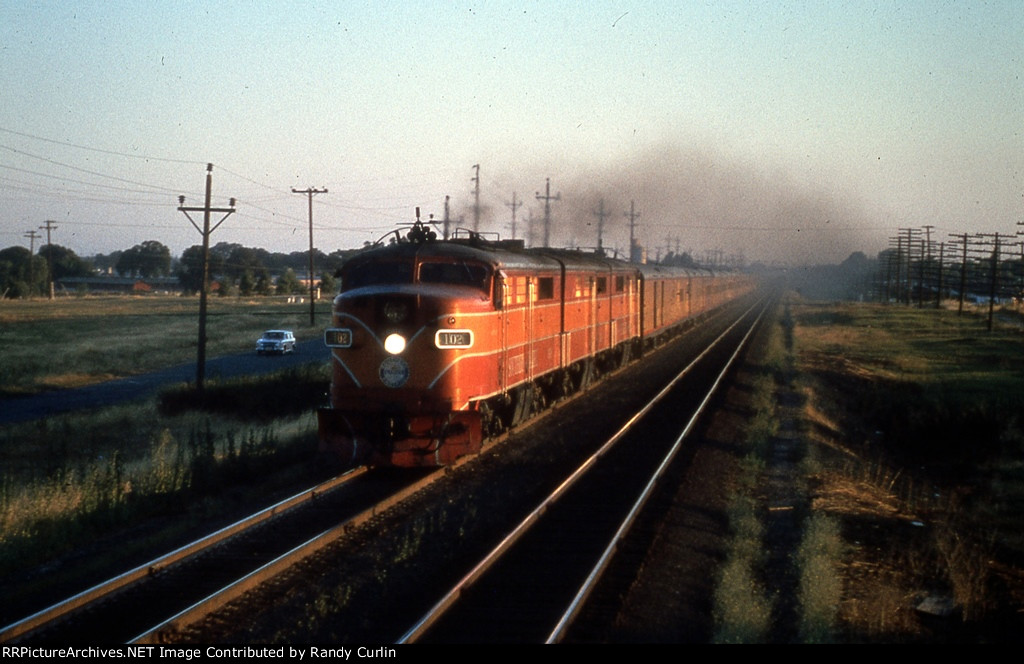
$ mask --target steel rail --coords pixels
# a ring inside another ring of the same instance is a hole
[[[745,347],[767,310],[767,305],[760,313],[747,332],[684,427],[635,502],[613,537],[546,641],[548,644],[561,642],[566,631],[582,608],[613,558],[623,540],[671,463],[682,448],[682,443],[689,435]]]
[[[463,593],[474,585],[541,517],[555,503],[602,457],[618,443],[640,419],[644,416],[674,388],[703,359],[752,311],[758,307],[758,302],[745,311],[653,397],[643,408],[633,415],[596,451],[575,470],[486,555],[422,617],[395,642],[399,644],[415,643],[459,600]]]
[[[278,502],[260,511],[133,569],[116,576],[0,629],[0,643],[17,638],[65,616],[140,580],[151,576],[173,565],[202,552],[244,531],[281,514],[297,506],[320,496],[365,473],[366,467],[359,467]]]
[[[447,470],[442,467],[360,513],[322,532],[217,591],[202,599],[171,617],[131,639],[130,643],[166,643],[175,633],[179,633],[186,627],[209,615],[333,543],[353,529],[377,516],[416,493],[446,474]]]

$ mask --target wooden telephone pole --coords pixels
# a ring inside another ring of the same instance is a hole
[[[56,229],[55,221],[49,220],[45,220],[45,226],[40,226],[40,230],[45,230],[47,238],[47,247],[48,251],[47,255],[48,271],[48,299],[53,300],[55,297],[55,290],[53,266],[53,251],[51,239],[51,231]]]
[[[205,203],[203,207],[184,207],[185,196],[179,196],[179,205],[178,210],[185,214],[194,227],[201,233],[203,239],[202,262],[202,283],[200,295],[199,329],[198,338],[196,384],[197,391],[201,394],[204,390],[205,370],[207,301],[209,286],[209,238],[213,231],[220,226],[227,217],[235,211],[235,199],[231,197],[228,208],[211,208],[212,179],[212,163],[208,163],[206,175]],[[202,228],[190,217],[189,212],[203,212],[203,224]],[[225,214],[211,229],[210,222],[210,215],[215,212]]]
[[[310,188],[304,190],[290,189],[294,193],[306,194],[308,198],[309,240],[309,269],[310,303],[310,327],[314,326],[315,322],[314,271],[313,219],[312,204],[312,198],[314,194],[329,193],[326,188],[320,189]]]

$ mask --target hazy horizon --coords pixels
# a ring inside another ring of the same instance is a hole
[[[545,180],[551,178],[553,245],[597,246],[598,205],[605,204],[604,247],[626,251],[630,201],[639,213],[637,235],[652,256],[666,249],[743,256],[748,262],[837,263],[856,250],[874,257],[901,228],[931,225],[937,242],[956,232],[1016,232],[1024,203],[1024,89],[1020,77],[1024,47],[1024,6],[1019,3],[595,3],[495,2],[478,8],[441,3],[208,3],[8,3],[0,7],[0,80],[7,91],[0,105],[0,247],[29,244],[24,234],[54,220],[53,242],[84,256],[126,249],[146,240],[160,240],[177,256],[202,238],[178,210],[178,194],[201,206],[207,161],[213,163],[213,204],[238,199],[237,210],[210,239],[288,253],[308,249],[307,200],[290,189],[328,188],[314,199],[314,242],[322,252],[357,247],[412,219],[416,207],[440,220],[448,195],[452,217],[472,225],[474,164],[480,164],[481,230],[511,236],[511,198],[517,196],[517,237],[542,218]]]

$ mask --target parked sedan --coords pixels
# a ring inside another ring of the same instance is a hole
[[[266,330],[256,344],[256,352],[261,355],[266,353],[281,354],[295,352],[296,340],[291,330]]]

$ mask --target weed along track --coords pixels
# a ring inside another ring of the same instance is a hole
[[[400,476],[356,470],[304,491],[192,543],[3,628],[0,637],[3,642],[90,642],[99,639],[105,642],[168,641],[172,633],[236,597],[352,528],[405,497],[429,479],[407,473]]]

